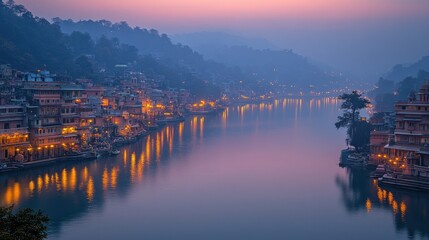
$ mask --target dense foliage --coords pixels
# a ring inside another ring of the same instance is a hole
[[[348,137],[352,146],[359,150],[366,146],[369,142],[369,133],[371,129],[370,125],[366,124],[366,121],[360,120],[360,110],[366,108],[370,104],[369,100],[362,97],[363,96],[356,91],[353,91],[351,94],[345,93],[339,96],[338,99],[343,101],[341,107],[344,113],[340,116],[338,116],[338,120],[335,124],[337,129],[342,128],[346,128],[347,130]]]
[[[11,1],[6,4],[0,1],[0,64],[7,63],[18,69],[25,70],[34,70],[45,66],[51,69],[55,69],[59,72],[67,72],[73,70],[72,57],[63,40],[63,35],[58,27],[51,24],[46,20],[42,18],[35,17],[21,5],[15,5]]]
[[[384,78],[388,79],[395,82],[398,82],[406,78],[411,77],[416,77],[420,70],[421,71],[429,71],[429,56],[425,56],[421,58],[421,59],[414,63],[408,65],[398,64],[393,67],[392,70],[387,73]]]
[[[55,18],[54,23],[59,26],[64,33],[70,34],[76,31],[90,34],[92,38],[99,39],[105,36],[108,38],[118,39],[120,42],[134,46],[138,49],[138,53],[145,56],[150,56],[155,59],[160,64],[164,65],[164,69],[169,69],[168,72],[177,71],[187,75],[193,75],[202,80],[213,82],[226,82],[250,79],[249,75],[243,74],[241,70],[237,68],[226,67],[222,64],[205,60],[202,55],[194,51],[190,47],[179,44],[173,44],[169,37],[165,34],[160,34],[156,29],[145,29],[138,27],[131,27],[125,22],[113,23],[106,20],[101,20],[97,21],[89,20],[75,22],[71,20],[63,20],[59,18]],[[171,82],[180,82],[183,77],[170,74],[169,78]],[[157,71],[145,65],[145,69],[152,72]]]
[[[28,208],[20,210],[15,213],[13,211],[13,206],[9,207],[0,207],[0,239],[5,240],[42,240],[47,238],[47,223],[49,222],[49,218],[40,211],[40,210],[36,212]]]
[[[244,77],[239,70],[226,67],[220,64],[203,60],[202,56],[192,51],[189,47],[178,45],[173,45],[166,35],[159,35],[156,30],[131,29],[126,23],[112,24],[106,21],[93,22],[97,27],[104,26],[102,31],[96,32],[101,34],[90,35],[84,28],[82,32],[73,31],[66,34],[62,33],[58,24],[51,24],[47,20],[33,16],[24,6],[15,4],[12,0],[6,3],[0,2],[0,64],[10,64],[13,68],[23,71],[34,71],[38,69],[47,69],[53,72],[71,76],[76,78],[81,77],[86,77],[102,81],[105,76],[115,74],[115,65],[126,65],[132,70],[144,72],[150,78],[163,81],[165,87],[180,87],[190,89],[192,94],[206,96],[219,96],[219,90],[215,82],[224,82],[243,79]],[[132,41],[122,41],[125,36],[129,37]],[[84,23],[91,26],[91,21]]]
[[[400,101],[406,101],[408,98],[411,92],[417,93],[422,85],[425,81],[429,80],[429,71],[420,70],[416,75],[416,77],[407,77],[401,81],[397,83],[393,81],[385,79],[381,79],[378,81],[376,89],[370,93],[370,96],[375,99],[376,104],[375,106],[375,110],[381,112],[390,112],[394,110],[394,106],[395,102]]]

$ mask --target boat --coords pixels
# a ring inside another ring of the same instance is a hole
[[[191,115],[207,115],[216,113],[217,112],[213,109],[209,109],[211,110],[190,110],[187,112]]]
[[[161,125],[177,123],[185,121],[184,117],[182,116],[179,116],[175,117],[168,117],[162,118],[157,120],[157,123]]]
[[[117,150],[112,150],[110,153],[110,155],[116,155],[120,154],[120,151],[116,149]]]
[[[368,157],[366,153],[362,153],[354,152],[354,150],[353,150],[346,149],[341,151],[340,162],[340,166],[364,166],[368,163],[367,162]]]
[[[410,176],[398,174],[384,174],[382,177],[378,178],[378,182],[380,186],[383,186],[392,187],[410,190],[417,191],[429,191],[429,178],[423,177]]]

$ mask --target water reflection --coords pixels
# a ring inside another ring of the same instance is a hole
[[[384,211],[388,211],[392,213],[395,227],[399,231],[406,231],[410,239],[418,238],[429,238],[429,194],[395,189],[387,189],[379,187],[376,180],[369,177],[369,171],[362,169],[352,169],[348,168],[345,176],[337,175],[336,182],[341,191],[342,201],[347,210],[351,212],[355,212],[364,211],[371,215],[375,209],[380,209]]]
[[[174,159],[183,159],[209,136],[218,134],[219,129],[223,129],[224,134],[232,135],[238,131],[248,134],[258,133],[259,127],[258,122],[263,121],[277,123],[264,125],[264,131],[294,122],[296,126],[301,120],[302,115],[310,115],[314,112],[329,111],[337,111],[339,102],[333,98],[308,100],[298,99],[283,99],[268,103],[249,104],[227,108],[224,112],[216,116],[193,116],[187,121],[174,126],[167,126],[158,132],[154,133],[134,144],[121,149],[121,154],[115,157],[110,157],[89,162],[62,163],[58,165],[38,168],[0,176],[0,202],[2,206],[14,204],[18,207],[25,207],[40,208],[50,216],[51,220],[50,232],[56,234],[63,223],[78,218],[90,211],[102,208],[107,199],[125,196],[133,186],[141,184],[146,178],[156,174],[160,166],[166,165]],[[399,213],[403,212],[405,217],[412,209],[405,200],[395,198],[391,205],[397,207]],[[371,197],[367,197],[362,200],[365,208],[370,210],[378,206]],[[317,104],[317,110],[313,105]]]

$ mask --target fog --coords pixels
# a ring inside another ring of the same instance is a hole
[[[130,25],[156,29],[169,35],[173,35],[205,31],[225,32],[242,37],[264,39],[270,42],[269,46],[275,45],[282,49],[292,49],[297,53],[361,81],[375,81],[395,65],[401,63],[412,63],[429,54],[429,14],[429,1],[409,1],[395,0],[361,1],[349,0],[283,1],[273,0],[265,2],[236,0],[220,3],[212,0],[202,2],[193,0],[179,1],[166,0],[158,1],[142,1],[130,0],[120,1],[110,0],[76,1],[20,0],[15,2],[23,4],[36,15],[50,19],[54,17],[69,18],[74,20],[87,19],[106,19],[112,21],[127,21]]]

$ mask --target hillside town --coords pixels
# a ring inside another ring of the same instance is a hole
[[[149,131],[156,130],[160,125],[180,122],[184,120],[184,114],[209,114],[222,109],[221,103],[225,104],[227,99],[202,99],[193,97],[188,89],[160,88],[160,82],[146,78],[144,74],[124,71],[118,75],[111,77],[112,84],[97,85],[90,79],[73,79],[56,75],[44,70],[35,73],[21,72],[14,70],[8,66],[2,64],[0,74],[0,166],[2,170],[7,170],[65,159],[69,160],[76,159],[94,158],[106,154],[118,154],[117,147],[126,143],[133,142],[138,138],[147,135]]]
[[[370,121],[374,128],[370,135],[370,163],[379,166],[376,172],[376,176],[383,176],[379,182],[383,184],[393,185],[399,187],[417,189],[428,188],[427,180],[429,176],[429,81],[426,81],[417,93],[411,92],[407,101],[402,101],[395,104],[394,112],[381,112],[374,114]]]

